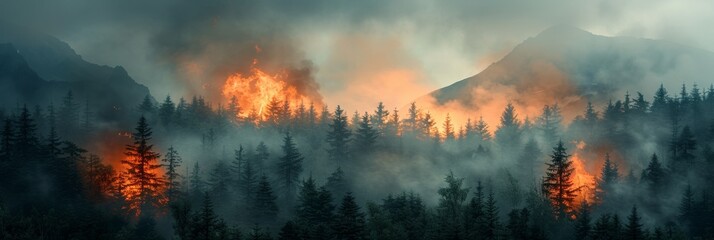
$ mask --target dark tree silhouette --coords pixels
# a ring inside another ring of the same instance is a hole
[[[329,130],[327,134],[326,140],[329,145],[327,151],[330,159],[339,165],[339,162],[347,160],[349,158],[349,154],[348,145],[350,141],[351,136],[351,132],[348,127],[347,118],[344,113],[340,106],[338,105],[335,111],[334,117],[332,119],[332,123],[329,124]]]
[[[618,168],[617,164],[611,162],[609,152],[605,157],[605,161],[602,169],[600,175],[597,179],[595,193],[595,197],[597,201],[601,203],[605,200],[608,193],[612,191],[613,185],[619,181],[619,177]]]
[[[583,201],[580,205],[576,214],[577,218],[575,224],[575,240],[582,240],[587,239],[590,233],[591,229],[590,220],[591,222],[590,211],[590,207],[587,202]]]
[[[437,210],[437,226],[439,235],[438,237],[442,239],[459,239],[465,237],[466,234],[462,225],[464,203],[468,194],[469,188],[462,188],[463,182],[463,178],[456,178],[451,172],[445,179],[447,186],[439,189],[438,193],[440,197],[439,204]]]
[[[374,151],[374,147],[378,136],[378,132],[374,129],[369,121],[369,115],[365,112],[360,121],[355,135],[355,152],[359,153],[363,156],[368,156],[370,152]]]
[[[561,140],[553,150],[550,163],[546,163],[548,167],[546,172],[546,176],[544,176],[542,186],[544,194],[550,199],[557,220],[566,220],[572,213],[571,207],[575,198],[577,189],[574,188],[572,177],[574,170],[572,163],[569,159],[570,155],[567,154],[566,149]]]
[[[623,236],[625,240],[640,240],[645,239],[645,235],[642,228],[642,224],[640,222],[640,217],[638,214],[636,206],[633,206],[630,214],[627,219],[628,221],[625,227]]]
[[[354,197],[348,192],[344,197],[340,206],[337,211],[333,227],[334,239],[345,240],[357,240],[366,239],[366,226],[364,214],[360,210],[360,208],[355,201]]]
[[[162,160],[166,169],[165,175],[164,177],[166,181],[166,194],[169,202],[173,202],[179,198],[181,191],[180,180],[182,177],[178,172],[179,168],[182,164],[182,160],[178,153],[172,145],[167,151],[167,152]]]
[[[267,176],[263,175],[258,183],[253,204],[251,210],[252,219],[261,225],[270,224],[274,222],[278,212],[278,207],[275,201],[276,199],[269,182]]]
[[[277,171],[276,173],[280,180],[279,184],[282,189],[284,199],[288,202],[292,202],[295,194],[295,188],[297,187],[298,179],[303,169],[302,164],[304,159],[298,150],[289,132],[287,132],[283,140],[282,151],[283,149],[283,156],[279,159],[276,167]]]

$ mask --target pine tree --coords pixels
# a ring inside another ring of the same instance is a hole
[[[434,127],[436,123],[429,112],[427,112],[421,120],[419,127],[421,131],[419,138],[423,139],[427,139],[431,137],[432,137],[432,132],[434,131]]]
[[[16,135],[14,137],[14,146],[15,156],[22,166],[30,162],[36,160],[38,147],[38,140],[36,134],[36,126],[33,119],[28,110],[26,106],[23,106],[21,112],[16,121],[17,129]]]
[[[480,181],[478,182],[475,193],[466,208],[466,221],[467,239],[474,239],[481,235],[487,229],[485,217],[484,200],[483,188]]]
[[[346,117],[343,113],[343,111],[339,105],[338,105],[335,111],[335,113],[331,124],[329,124],[329,131],[326,140],[329,145],[328,153],[331,160],[339,164],[339,162],[348,159],[349,155],[348,146],[351,136],[351,132],[348,127]]]
[[[161,124],[165,127],[167,127],[171,124],[174,119],[174,115],[176,110],[176,107],[171,98],[168,94],[164,101],[159,108],[159,116]]]
[[[137,108],[139,114],[146,116],[153,116],[153,115],[156,111],[156,106],[155,106],[152,98],[150,95],[146,95],[143,100],[139,105]]]
[[[202,240],[210,240],[217,239],[217,233],[221,231],[224,226],[222,226],[222,220],[215,214],[213,202],[210,197],[206,192],[203,197],[203,203],[200,211],[193,215],[192,219],[191,234],[191,239]]]
[[[385,109],[384,103],[380,102],[379,101],[377,108],[374,113],[372,117],[371,122],[373,126],[377,131],[379,136],[384,136],[387,122],[389,117],[389,111]]]
[[[334,239],[343,240],[355,240],[366,239],[366,229],[365,216],[360,210],[360,208],[355,201],[355,198],[348,192],[344,197],[342,202],[337,212],[333,227]]]
[[[541,162],[537,160],[542,157],[542,152],[535,139],[531,138],[526,144],[520,157],[519,158],[519,164],[521,172],[527,179],[527,181],[531,181],[535,180],[535,174],[534,169],[540,166],[536,166],[536,163]]]
[[[110,193],[115,184],[114,180],[115,172],[111,166],[103,164],[101,159],[98,155],[90,154],[83,166],[83,179],[86,191],[90,200],[100,201],[105,199],[108,193]]]
[[[32,115],[34,120],[35,120],[36,126],[39,132],[45,130],[46,118],[42,112],[42,110],[40,106],[35,104],[34,111],[31,115]]]
[[[300,235],[299,229],[297,225],[292,221],[287,221],[281,229],[279,233],[278,240],[301,240],[302,238]]]
[[[444,136],[445,140],[447,140],[451,141],[455,140],[454,127],[451,121],[451,118],[448,112],[443,125],[444,131]]]
[[[344,175],[344,173],[341,168],[338,167],[328,178],[325,186],[332,194],[338,198],[342,197],[346,192],[349,192],[347,184]]]
[[[389,137],[396,137],[400,135],[401,133],[401,129],[402,127],[400,123],[401,121],[399,115],[399,111],[396,109],[394,109],[390,117],[387,122],[385,131],[385,135]]]
[[[189,191],[191,194],[192,199],[196,199],[201,197],[200,196],[204,193],[205,184],[201,176],[200,166],[199,166],[198,162],[196,162],[193,168],[189,179],[189,183],[190,187]]]
[[[402,121],[404,121],[403,126],[404,124],[404,131],[410,134],[415,134],[418,132],[419,124],[419,116],[420,114],[415,102],[412,102],[408,110],[408,116],[407,118]]]
[[[90,107],[89,101],[88,98],[85,102],[82,125],[82,130],[86,136],[92,132],[93,125],[92,127],[92,113]]]
[[[129,204],[129,209],[136,212],[137,215],[148,209],[160,207],[160,202],[163,195],[163,188],[165,181],[157,173],[157,169],[162,166],[156,162],[160,155],[153,151],[153,144],[149,143],[152,133],[151,129],[148,125],[143,115],[139,120],[133,136],[133,144],[127,145],[125,154],[127,158],[121,162],[126,166],[125,177],[127,178],[126,185],[126,189],[123,193]]]
[[[290,124],[291,119],[292,115],[292,111],[290,105],[290,103],[286,97],[282,102],[282,104],[279,111],[278,118],[278,125],[281,130],[286,131]]]
[[[456,178],[452,171],[445,179],[447,186],[439,189],[438,193],[440,196],[439,204],[437,210],[438,219],[437,226],[440,235],[439,237],[443,239],[459,239],[465,237],[466,234],[463,228],[462,220],[463,218],[464,202],[466,199],[469,189],[467,188],[462,188],[463,182],[463,178]]]
[[[210,187],[210,194],[214,197],[218,199],[223,199],[229,196],[229,191],[233,181],[229,166],[223,161],[218,161],[210,173],[210,177],[208,182]]]
[[[252,206],[251,213],[253,219],[262,225],[267,224],[274,222],[278,212],[278,207],[275,202],[276,198],[273,193],[272,188],[268,180],[267,176],[263,175],[258,183],[257,188],[255,194],[255,198]]]
[[[538,126],[543,133],[549,144],[555,141],[559,137],[560,131],[560,126],[562,119],[559,108],[557,104],[553,105],[554,106],[545,105],[542,113],[537,122]]]
[[[5,119],[3,127],[2,133],[0,133],[0,162],[6,162],[10,161],[13,153],[13,148],[15,140],[14,141],[15,132],[14,134],[13,121],[10,119]],[[55,149],[59,152],[58,148]],[[58,145],[54,145],[56,148]]]
[[[306,239],[319,239],[328,233],[329,227],[334,217],[334,207],[331,196],[328,190],[323,187],[318,189],[314,180],[311,176],[308,180],[303,181],[298,198],[298,203],[296,216],[297,218],[297,223],[304,232]]]
[[[355,152],[363,155],[368,156],[370,152],[372,152],[376,142],[378,136],[376,130],[372,126],[369,121],[369,116],[366,112],[362,117],[358,127],[356,131],[355,146]]]
[[[614,184],[619,180],[618,165],[611,162],[609,153],[608,153],[605,160],[600,176],[597,178],[595,194],[596,199],[599,203],[605,200],[608,192],[612,191],[613,184]]]
[[[228,104],[227,110],[228,114],[229,114],[228,119],[234,122],[236,122],[241,113],[241,107],[236,96],[231,96],[231,98]]]
[[[268,162],[270,155],[267,145],[262,141],[261,141],[256,148],[255,156],[254,156],[252,164],[259,174],[263,174],[265,170],[264,167]]]
[[[352,116],[351,120],[350,121],[351,130],[355,132],[356,132],[360,124],[361,117],[360,116],[358,111],[355,111]]]
[[[311,102],[308,108],[307,112],[306,121],[305,123],[309,129],[311,129],[316,126],[317,120],[317,113],[313,102]]]
[[[279,122],[281,109],[281,105],[279,100],[274,95],[268,103],[264,108],[259,110],[260,118],[266,126],[270,126],[277,127]]]
[[[577,219],[575,223],[575,240],[582,240],[587,239],[590,233],[591,229],[590,220],[591,222],[590,215],[590,207],[587,202],[583,201],[580,206],[576,215]]]
[[[297,184],[299,176],[302,172],[303,169],[302,164],[304,159],[298,150],[289,132],[287,132],[284,138],[282,147],[283,155],[279,160],[277,164],[277,176],[279,176],[280,187],[282,188],[283,194],[286,201],[291,202],[295,194],[295,188]]]
[[[300,103],[297,108],[295,114],[294,125],[293,129],[306,129],[308,126],[308,113],[303,101],[300,101]]]
[[[686,225],[690,226],[690,229],[694,221],[695,211],[694,195],[692,191],[691,185],[687,185],[687,186],[683,194],[681,199],[679,208],[680,212],[679,216],[681,221]]]
[[[584,118],[588,126],[593,126],[597,123],[598,119],[598,113],[594,108],[592,104],[592,102],[588,101],[587,107],[584,116]]]
[[[60,151],[61,139],[60,139],[56,130],[56,120],[55,115],[54,108],[51,104],[48,108],[48,119],[49,131],[45,140],[46,141],[44,153],[46,160],[52,164],[57,162],[59,157]]]
[[[509,102],[501,116],[499,128],[496,130],[495,135],[496,141],[501,147],[510,146],[520,146],[520,132],[521,124],[517,117],[514,106]]]
[[[689,127],[690,126],[685,126],[682,130],[677,141],[677,156],[676,160],[679,162],[675,165],[679,171],[684,171],[690,169],[694,165],[694,161],[695,157],[694,153],[697,147],[696,145],[696,141]]]
[[[554,212],[557,219],[562,220],[568,219],[571,213],[571,207],[575,198],[577,189],[573,188],[573,183],[572,176],[574,169],[564,146],[561,140],[553,150],[550,163],[547,163],[548,168],[542,184],[544,194],[549,198],[554,209]]]
[[[659,190],[663,188],[663,184],[665,184],[666,173],[658,159],[656,154],[653,154],[650,162],[647,167],[643,172],[642,179],[647,182],[649,188],[653,194],[659,194]]]
[[[169,203],[178,199],[180,195],[180,180],[182,176],[178,172],[180,165],[181,167],[182,160],[178,153],[173,146],[170,146],[167,152],[162,160],[165,164],[166,170],[164,178],[166,179],[166,192]]]
[[[475,131],[478,137],[481,141],[490,141],[491,137],[491,135],[488,129],[488,124],[484,121],[482,116],[481,116],[475,127]]]
[[[514,208],[508,215],[509,220],[506,226],[509,234],[509,239],[516,240],[526,240],[530,239],[528,223],[530,214],[527,208],[524,208],[520,210]]]
[[[170,207],[171,211],[171,215],[174,221],[173,228],[175,232],[179,239],[186,240],[190,239],[192,236],[192,230],[193,219],[191,215],[191,206],[186,202],[179,202],[177,203],[173,203]]]
[[[246,206],[250,205],[254,203],[255,199],[256,190],[258,190],[259,184],[259,180],[255,170],[252,163],[251,159],[246,159],[242,165],[243,169],[238,177],[239,181],[239,188],[240,192],[243,196],[244,201],[246,204]]]
[[[627,240],[640,240],[645,239],[644,233],[642,228],[642,224],[640,222],[640,216],[638,215],[636,206],[633,206],[631,213],[628,217],[628,221],[626,225],[625,226],[624,239]]]
[[[634,103],[633,108],[633,112],[637,114],[642,115],[648,112],[650,104],[649,102],[645,100],[643,94],[639,92],[637,92],[637,98]]]
[[[62,144],[61,155],[59,164],[53,165],[57,178],[59,192],[63,194],[62,196],[68,197],[73,199],[81,196],[83,190],[82,186],[80,173],[78,172],[79,168],[79,164],[85,161],[84,155],[86,151],[75,144],[65,140]]]
[[[59,126],[60,134],[65,138],[69,136],[75,132],[79,123],[78,120],[79,118],[78,107],[74,99],[73,91],[68,91],[68,92],[63,99],[61,108],[58,114],[59,120]]]
[[[482,235],[483,239],[487,239],[490,240],[498,238],[498,230],[500,225],[499,221],[498,212],[499,211],[496,206],[496,202],[494,197],[493,190],[490,190],[485,206],[484,210],[484,216],[485,224]]]
[[[159,240],[164,239],[160,235],[156,230],[156,223],[153,217],[147,216],[142,216],[137,223],[134,230],[133,235],[133,239],[152,240]]]
[[[232,174],[235,178],[237,180],[235,184],[236,191],[241,191],[240,186],[241,188],[241,183],[240,181],[246,160],[244,152],[244,149],[242,145],[239,145],[239,148],[236,150],[234,150],[234,158],[231,162],[231,164],[230,169]]]
[[[679,96],[679,101],[680,109],[685,111],[689,108],[691,101],[690,97],[686,89],[686,85],[684,84],[682,84],[681,90]]]
[[[668,106],[669,97],[667,91],[663,86],[663,84],[662,83],[656,92],[652,104],[651,108],[650,108],[652,113],[659,117],[663,118],[668,110],[667,104]]]
[[[188,105],[186,101],[182,96],[176,106],[176,109],[174,113],[175,116],[174,119],[177,124],[178,125],[183,127],[187,126],[188,114]]]
[[[589,238],[595,240],[600,240],[615,239],[615,237],[620,237],[613,234],[610,219],[611,219],[610,215],[606,214],[600,216],[594,224],[593,228],[589,235]]]
[[[252,229],[250,233],[247,235],[247,239],[250,240],[272,240],[269,233],[265,231],[262,230],[259,226],[255,225]]]

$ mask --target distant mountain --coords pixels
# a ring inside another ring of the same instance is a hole
[[[714,53],[665,41],[625,37],[608,37],[595,35],[577,28],[566,26],[557,26],[548,29],[516,46],[510,53],[478,74],[435,91],[417,100],[420,104],[430,106],[458,106],[471,111],[482,112],[497,107],[500,111],[506,102],[511,102],[521,109],[521,113],[534,117],[543,105],[557,103],[568,112],[579,113],[588,100],[597,105],[603,105],[612,99],[622,99],[627,91],[636,98],[635,91],[642,91],[649,102],[656,88],[661,82],[673,93],[679,93],[681,84],[685,83],[691,87],[693,83],[709,86],[714,80]]]
[[[98,65],[85,61],[66,43],[46,34],[37,33],[6,25],[0,24],[0,71],[0,85],[4,91],[0,101],[0,107],[14,107],[20,104],[46,104],[52,101],[57,105],[61,99],[70,89],[75,95],[75,99],[79,105],[84,106],[85,102],[89,102],[91,111],[97,114],[100,120],[119,120],[135,107],[145,96],[150,94],[149,89],[133,80],[128,74],[125,69],[119,66],[113,67]]]

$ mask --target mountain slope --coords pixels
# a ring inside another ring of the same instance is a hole
[[[696,83],[709,85],[714,74],[714,53],[663,41],[623,37],[607,37],[595,35],[576,28],[565,26],[556,26],[546,30],[535,37],[528,39],[516,47],[507,55],[478,74],[433,92],[417,100],[419,104],[436,107],[459,108],[468,111],[494,115],[491,111],[500,112],[507,102],[512,102],[523,115],[534,117],[545,104],[558,103],[564,110],[566,117],[571,117],[583,110],[588,99],[597,105],[604,105],[611,99],[621,99],[626,92],[640,91],[649,98],[660,83],[664,83],[672,92],[679,89],[682,83]],[[492,118],[491,123],[497,122],[497,116]]]
[[[51,101],[57,103],[70,89],[76,95],[75,101],[84,105],[85,101],[89,103],[92,112],[96,113],[101,120],[121,121],[122,117],[142,100],[145,96],[150,94],[149,89],[133,80],[128,74],[125,69],[119,66],[113,67],[98,65],[83,60],[68,44],[48,35],[32,32],[6,25],[0,24],[0,47],[0,63],[5,63],[4,67],[0,67],[0,84],[8,89],[15,89],[1,99],[0,105],[4,107],[11,107],[17,104],[46,104]]]

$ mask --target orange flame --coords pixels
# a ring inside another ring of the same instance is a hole
[[[286,100],[293,104],[301,102],[309,102],[311,98],[301,95],[295,87],[288,84],[286,80],[288,76],[286,70],[275,74],[268,73],[257,66],[258,61],[254,59],[249,75],[245,75],[240,73],[234,73],[227,77],[222,90],[223,95],[228,102],[235,96],[241,111],[237,117],[247,117],[250,111],[256,111],[259,118],[263,119],[269,103],[274,99],[282,101]]]
[[[584,201],[589,203],[593,203],[595,198],[594,193],[595,186],[596,182],[596,178],[594,174],[589,173],[587,169],[584,161],[581,156],[581,152],[585,149],[586,144],[583,140],[575,142],[576,149],[572,155],[571,158],[572,165],[574,169],[574,174],[573,179],[574,187],[578,189],[575,203],[576,207],[580,202]]]

